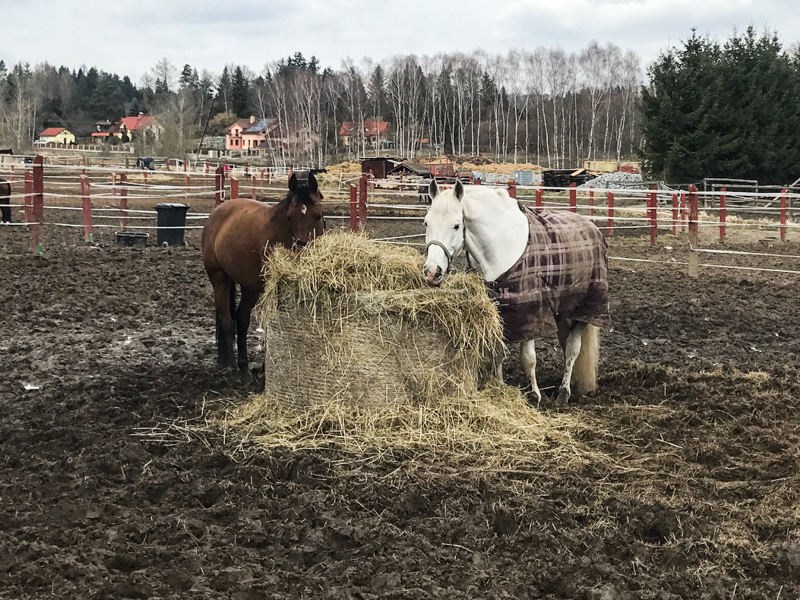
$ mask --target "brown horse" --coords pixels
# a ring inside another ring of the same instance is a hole
[[[8,205],[10,204],[11,186],[7,180],[0,178],[0,213],[2,216],[1,220],[4,224],[12,222],[11,209]]]
[[[213,289],[216,319],[218,358],[221,367],[234,367],[238,364],[239,370],[246,371],[248,365],[247,336],[252,311],[263,289],[262,268],[265,259],[275,247],[300,248],[324,233],[324,221],[321,208],[322,195],[314,175],[309,173],[306,180],[300,179],[294,173],[289,180],[289,191],[285,198],[276,205],[268,206],[260,202],[246,199],[228,200],[214,209],[202,232],[203,263]],[[235,301],[237,283],[241,291],[238,308]],[[238,362],[234,354],[234,334],[238,345]]]

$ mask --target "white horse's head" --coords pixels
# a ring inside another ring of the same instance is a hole
[[[429,196],[431,200],[431,205],[425,218],[426,234],[426,258],[423,268],[423,272],[429,285],[437,286],[441,284],[444,274],[450,269],[452,260],[462,251],[465,241],[463,207],[461,201],[464,194],[464,188],[461,182],[457,180],[453,188],[440,190],[434,178],[429,187]]]

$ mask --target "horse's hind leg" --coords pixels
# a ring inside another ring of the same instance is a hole
[[[521,343],[520,354],[522,364],[531,384],[532,390],[536,398],[538,408],[541,401],[541,393],[538,387],[536,376],[536,356],[534,340],[530,340]]]
[[[247,372],[249,361],[247,347],[247,339],[251,318],[252,311],[259,297],[259,293],[242,287],[241,292],[241,297],[238,308],[236,311],[236,331],[238,351],[238,366],[241,372]]]
[[[235,366],[234,353],[235,326],[230,309],[231,295],[233,287],[233,282],[225,273],[221,271],[212,271],[208,273],[213,290],[216,319],[217,344],[219,365],[223,367]]]
[[[559,389],[558,400],[562,402],[567,402],[571,395],[571,382],[574,365],[581,351],[582,337],[582,333],[586,326],[586,323],[578,322],[574,322],[568,330],[569,332],[562,345],[564,352],[564,365],[565,363],[563,378]],[[562,333],[565,321],[558,321],[559,341],[562,337]]]

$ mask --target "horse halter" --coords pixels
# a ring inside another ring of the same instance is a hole
[[[433,240],[427,243],[425,249],[425,256],[427,257],[430,246],[437,246],[443,250],[447,259],[447,267],[445,271],[446,273],[450,273],[454,272],[452,265],[453,258],[459,254],[466,244],[466,232],[462,222],[461,228],[462,230],[462,242],[461,247],[455,253],[451,253],[444,244],[436,240]],[[468,265],[471,261],[469,259],[469,254],[467,254]]]

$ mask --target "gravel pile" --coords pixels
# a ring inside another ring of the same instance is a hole
[[[623,187],[635,189],[647,189],[643,182],[642,174],[637,174],[621,172],[603,174],[585,183],[578,186],[578,188],[583,189],[595,188],[606,189],[618,187]]]

